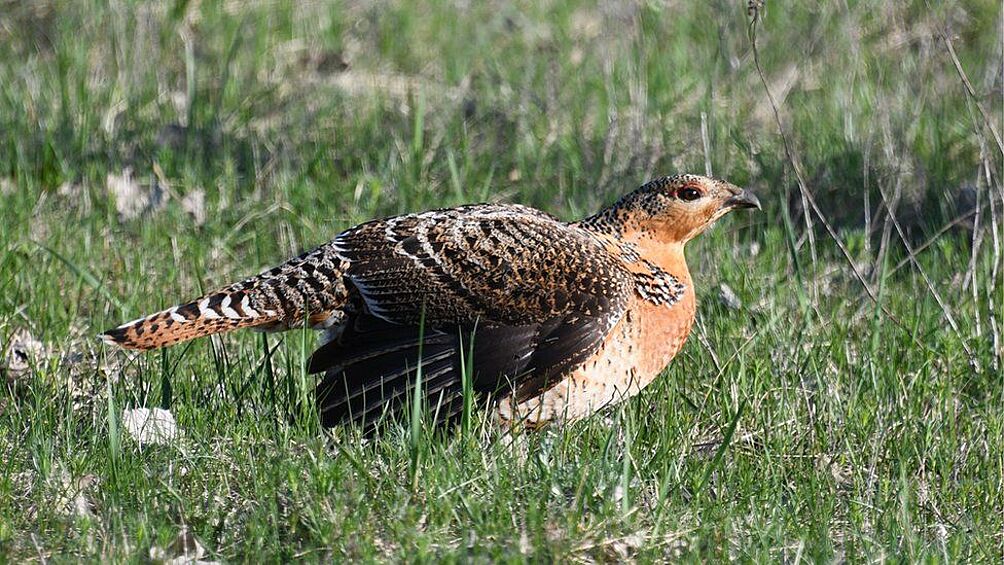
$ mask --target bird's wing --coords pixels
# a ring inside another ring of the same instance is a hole
[[[519,398],[535,396],[553,384],[555,378],[585,361],[599,346],[625,310],[630,290],[630,275],[602,245],[587,234],[538,211],[519,206],[481,205],[397,217],[363,224],[340,235],[334,243],[340,255],[350,263],[347,275],[366,307],[357,327],[316,351],[310,363],[311,371],[327,371],[321,408],[338,414],[326,419],[330,424],[379,406],[388,396],[399,398],[414,381],[415,370],[421,363],[430,402],[438,391],[450,398],[457,393],[460,381],[459,353],[473,340],[475,386],[479,391],[503,394],[506,387]],[[364,393],[369,393],[370,402],[352,405]]]
[[[541,322],[574,311],[589,317],[605,317],[622,309],[628,280],[616,259],[588,234],[535,210],[521,206],[483,205],[429,212],[367,223],[343,233],[335,241],[336,250],[351,264],[346,275],[362,295],[371,313],[394,323],[416,324],[423,315],[428,323],[465,323],[480,319],[512,324]]]

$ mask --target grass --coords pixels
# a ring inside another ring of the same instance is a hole
[[[1004,552],[1004,421],[1001,152],[987,123],[1001,132],[1001,10],[996,2],[768,4],[757,38],[765,78],[804,181],[825,216],[808,214],[752,57],[744,7],[728,2],[598,5],[580,1],[538,3],[357,3],[179,2],[6,2],[0,8],[0,343],[6,359],[0,413],[0,548],[3,560],[136,560],[170,557],[196,541],[210,559],[573,560],[999,560]],[[688,249],[700,302],[698,328],[665,375],[639,397],[578,424],[511,439],[477,416],[457,434],[437,435],[409,422],[368,443],[342,428],[330,442],[297,406],[314,384],[302,370],[314,336],[236,334],[135,357],[105,348],[92,338],[100,330],[257,271],[373,216],[486,200],[519,201],[573,219],[658,174],[708,170],[757,191],[767,211],[733,216]],[[170,408],[182,435],[171,446],[137,445],[123,428],[124,409]],[[968,96],[942,35],[948,35],[977,97]],[[740,298],[740,309],[728,308],[717,296],[724,283]],[[109,178],[128,169],[125,192],[111,195]],[[863,282],[821,224],[830,222]]]

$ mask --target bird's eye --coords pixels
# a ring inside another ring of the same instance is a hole
[[[701,197],[701,193],[698,189],[691,187],[683,187],[678,193],[679,198],[685,201],[692,201],[696,200]]]

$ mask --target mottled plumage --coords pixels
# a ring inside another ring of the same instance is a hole
[[[725,182],[690,174],[653,180],[601,212],[576,223],[566,223],[537,210],[514,204],[471,205],[375,220],[344,231],[332,241],[268,271],[193,301],[112,329],[101,336],[108,342],[132,349],[152,349],[196,337],[246,327],[272,331],[306,325],[325,330],[324,342],[310,358],[309,371],[325,374],[317,389],[318,410],[324,425],[355,421],[372,427],[383,413],[396,411],[410,395],[421,363],[424,394],[443,422],[457,417],[462,406],[464,364],[473,369],[472,387],[479,399],[490,402],[500,420],[532,426],[558,419],[573,420],[642,390],[669,362],[684,344],[695,316],[694,292],[683,254],[684,243],[734,207],[759,206],[753,196]]]

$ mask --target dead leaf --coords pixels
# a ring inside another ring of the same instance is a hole
[[[616,540],[611,543],[611,548],[615,554],[619,561],[623,562],[631,559],[645,543],[645,536],[637,532]]]
[[[78,183],[67,181],[61,184],[57,190],[57,194],[63,197],[73,199],[78,198],[83,191],[83,187]]]
[[[7,178],[2,178],[0,181],[0,195],[5,196],[9,196],[13,195],[16,189],[16,184],[13,179]]]
[[[56,493],[53,498],[55,510],[59,513],[66,516],[75,516],[81,518],[94,516],[95,505],[87,493],[100,482],[96,475],[90,474],[74,479],[68,471],[57,464],[58,469],[52,476],[50,480]]]
[[[45,345],[36,339],[26,329],[19,329],[12,335],[10,340],[3,349],[4,355],[2,368],[13,374],[21,374],[45,360],[48,355],[48,351]]]
[[[527,532],[525,528],[520,529],[519,545],[518,545],[520,554],[525,556],[529,555],[533,552],[534,548],[530,542]]]
[[[108,193],[114,197],[116,208],[120,216],[124,219],[134,219],[140,216],[148,206],[148,199],[138,184],[133,178],[132,168],[125,168],[120,175],[109,173],[106,178],[106,186]]]
[[[205,192],[201,189],[195,189],[187,194],[182,200],[181,205],[184,210],[191,216],[196,226],[200,226],[204,225],[207,216],[205,206]]]
[[[167,410],[159,408],[137,408],[124,410],[122,418],[123,425],[129,434],[140,446],[149,445],[164,445],[172,442],[180,436],[173,414]]]
[[[727,308],[734,310],[740,310],[742,307],[742,302],[731,288],[727,284],[721,283],[719,286],[719,299]]]
[[[174,540],[164,548],[154,546],[149,549],[149,556],[152,561],[165,565],[215,565],[216,561],[205,561],[201,558],[206,554],[205,549],[194,535],[189,531],[187,527],[183,526]]]
[[[149,189],[145,189],[133,178],[133,171],[131,167],[126,167],[119,175],[109,173],[106,178],[106,190],[114,198],[117,211],[121,219],[128,220],[136,219],[145,213],[162,208],[166,202],[167,194],[161,184],[155,181]]]

